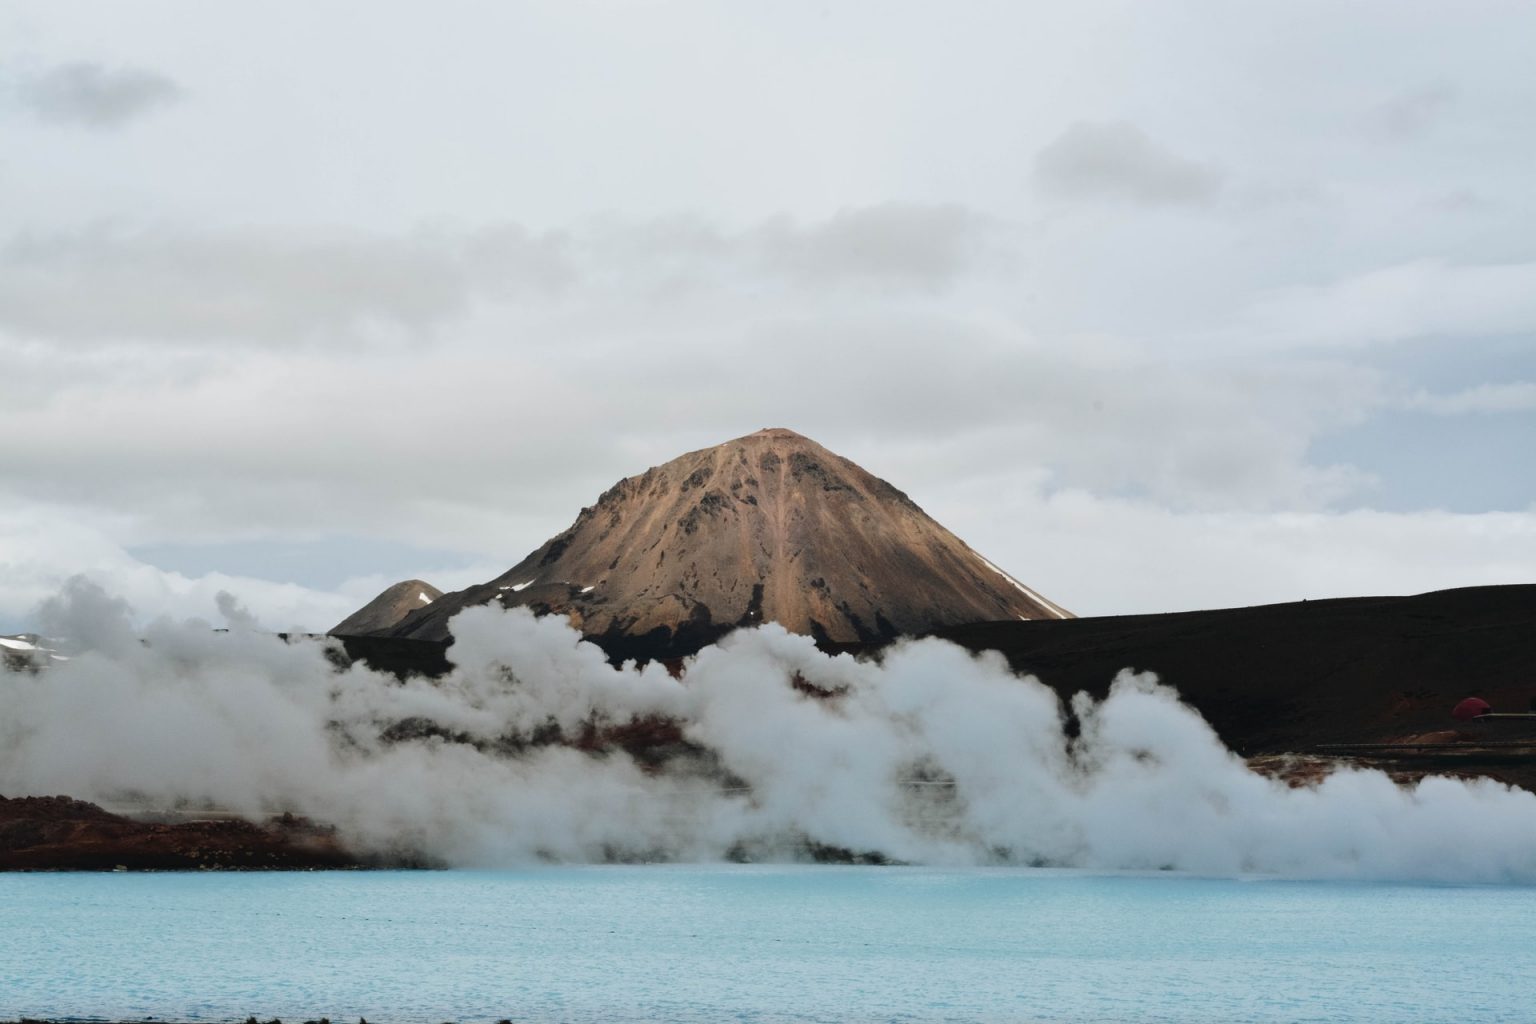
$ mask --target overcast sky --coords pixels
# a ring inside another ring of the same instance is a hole
[[[623,475],[764,426],[791,426],[891,481],[991,560],[1078,614],[1141,612],[1536,580],[1536,73],[1536,4],[1493,0],[928,2],[223,3],[0,1],[0,633],[27,627],[34,605],[74,572],[91,574],[149,614],[215,616],[214,593],[235,591],[268,627],[325,629],[393,580],[418,575],[448,590],[499,575]]]

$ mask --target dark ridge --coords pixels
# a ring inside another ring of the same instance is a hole
[[[384,636],[346,636],[333,638],[342,645],[345,663],[361,662],[375,671],[393,674],[402,679],[412,676],[437,678],[447,674],[451,667],[447,653],[452,641],[423,640]]]
[[[658,626],[643,634],[630,634],[617,630],[585,638],[604,650],[609,662],[615,665],[632,660],[641,662],[668,661],[685,658],[716,642],[735,627],[730,625],[702,624],[686,621],[674,629]]]
[[[846,620],[850,623],[861,642],[872,642],[882,639],[881,633],[868,628],[859,615],[852,610],[846,601],[839,603],[839,608],[843,613]]]
[[[1410,597],[1347,598],[1189,612],[1076,619],[979,623],[939,629],[931,633],[974,651],[999,650],[1015,671],[1034,675],[1067,700],[1080,690],[1101,698],[1120,670],[1153,671],[1203,714],[1229,746],[1244,756],[1304,749],[1320,744],[1374,742],[1452,728],[1449,710],[1464,696],[1481,696],[1500,710],[1525,710],[1536,693],[1536,584],[1452,589]],[[883,642],[823,645],[826,650],[878,656]]]

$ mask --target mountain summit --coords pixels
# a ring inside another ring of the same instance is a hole
[[[384,632],[395,626],[411,612],[428,605],[442,596],[442,592],[430,584],[416,578],[392,585],[329,631],[329,635],[344,636]]]
[[[791,430],[773,428],[694,452],[620,481],[579,514],[574,523],[495,580],[444,596],[377,634],[440,640],[448,637],[447,620],[461,608],[493,601],[562,615],[613,653],[682,654],[738,626],[775,621],[792,631],[839,643],[926,632],[941,626],[983,621],[1072,617],[974,552],[889,483]]]

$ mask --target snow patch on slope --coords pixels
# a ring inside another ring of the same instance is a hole
[[[1043,597],[982,556],[976,555],[985,565],[1039,605],[1055,618],[1062,619],[1071,618],[1070,614],[1064,609]],[[1021,619],[1027,618],[1020,615]]]

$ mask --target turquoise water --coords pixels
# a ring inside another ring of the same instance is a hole
[[[1536,1017],[1536,889],[1223,880],[1167,876],[1102,876],[1038,870],[751,866],[601,867],[505,872],[0,875],[0,1019],[20,1016],[242,1020],[248,1015],[371,1021],[856,1021],[1528,1021]]]

